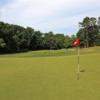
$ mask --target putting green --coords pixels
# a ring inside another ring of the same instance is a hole
[[[23,58],[15,57],[0,57],[0,100],[100,100],[100,53],[98,52],[93,52],[95,53],[86,54],[82,54],[80,57],[80,66],[81,70],[85,69],[85,72],[80,72],[80,78],[78,81],[76,77],[77,63],[77,56],[73,55],[69,56],[41,57],[35,57],[37,58],[29,57],[21,57]]]

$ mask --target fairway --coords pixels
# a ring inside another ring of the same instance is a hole
[[[77,57],[74,52],[72,56],[72,54],[67,56],[66,55],[60,56],[54,56],[48,57],[50,56],[44,57],[29,57],[9,56],[11,55],[4,56],[0,56],[0,100],[100,100],[100,47],[98,47],[98,52],[92,51],[92,49],[91,48],[85,51],[86,50],[81,50],[82,55],[80,57],[80,67],[86,71],[84,72],[80,72],[80,80],[77,80],[76,74],[77,68]]]

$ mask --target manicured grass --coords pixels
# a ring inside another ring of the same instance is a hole
[[[65,56],[76,55],[76,50],[78,49],[75,48],[71,48],[73,49],[69,49],[55,50],[47,50],[35,51],[31,51],[23,53],[10,54],[0,55],[0,57],[19,57],[17,58],[22,57],[47,57],[60,56]],[[100,53],[100,47],[92,47],[94,48],[90,48],[82,49],[81,47],[80,52],[81,55],[85,54],[89,54],[93,53],[91,54],[96,53]]]
[[[83,49],[79,52],[81,52],[80,61],[80,67],[86,71],[84,72],[80,72],[80,78],[78,81],[76,77],[77,63],[77,58],[75,50],[71,49],[70,51],[71,53],[72,51],[71,56],[65,56],[67,55],[61,56],[48,57],[41,57],[25,56],[22,52],[22,56],[21,54],[14,54],[14,56],[10,55],[0,57],[0,100],[100,100],[100,51],[100,47],[96,47],[96,48]],[[41,52],[43,51],[39,51],[37,52]]]

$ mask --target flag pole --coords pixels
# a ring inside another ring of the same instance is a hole
[[[77,46],[77,80],[81,79],[80,78],[80,55],[79,50],[79,46]]]
[[[80,39],[76,39],[73,43],[73,46],[76,46],[77,56],[77,80],[79,80],[80,76],[80,55],[79,51]]]

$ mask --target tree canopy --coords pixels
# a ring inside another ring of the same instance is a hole
[[[100,16],[97,20],[95,17],[85,17],[82,22],[79,22],[80,28],[76,35],[74,35],[70,36],[59,33],[56,33],[56,34],[52,32],[43,33],[39,31],[34,30],[33,28],[29,27],[24,28],[24,27],[17,25],[9,24],[4,22],[0,22],[0,53],[9,53],[20,52],[32,50],[46,50],[44,49],[50,50],[54,50],[59,49],[68,48],[72,47],[72,43],[76,38],[80,38],[81,42],[81,47],[86,47],[100,45]]]
[[[100,18],[98,18],[98,20],[94,17],[85,17],[82,22],[79,22],[80,29],[79,30],[77,34],[77,35],[81,40],[81,46],[87,47],[92,46],[100,45],[100,25],[99,27],[100,23]]]
[[[39,31],[35,31],[33,28],[29,27],[25,28],[21,26],[10,24],[2,22],[0,22],[0,53],[7,53],[20,52],[32,50],[41,50],[46,49],[50,50],[51,49],[61,49],[69,47],[71,45],[71,41],[72,41],[71,37],[67,36],[63,35],[65,34],[60,34],[58,33],[56,34],[52,32],[44,33],[43,33]]]

